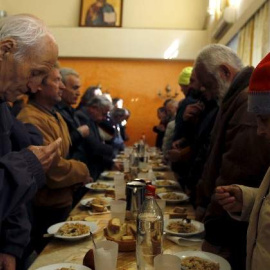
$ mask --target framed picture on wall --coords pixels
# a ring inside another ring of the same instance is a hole
[[[81,5],[80,18],[79,25],[87,27],[121,27],[122,23],[122,10],[123,0],[81,0]]]

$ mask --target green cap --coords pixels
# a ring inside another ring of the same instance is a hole
[[[179,75],[178,80],[178,84],[181,85],[189,85],[190,81],[191,74],[193,69],[193,67],[185,67],[181,72]]]

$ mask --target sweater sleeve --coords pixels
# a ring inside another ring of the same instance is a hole
[[[38,186],[42,186],[45,182],[45,176],[42,169],[41,165],[37,159],[31,151],[26,149],[19,152],[12,152],[6,155],[0,159],[0,220],[4,219],[8,216],[10,212],[14,210],[18,205],[27,201],[35,195]]]
[[[72,186],[79,183],[83,183],[87,178],[89,176],[89,172],[85,164],[76,160],[68,159],[65,158],[63,153],[59,153],[58,161],[50,167],[46,174],[46,183],[49,188],[54,189],[58,189]],[[48,145],[54,141],[59,137],[54,131],[52,127],[48,124],[47,124],[46,120],[41,117],[37,114],[32,113],[26,113],[22,111],[18,116],[21,121],[30,123],[36,126],[43,135],[43,141],[44,145]],[[63,131],[62,135],[66,132],[68,132],[68,129],[61,129],[64,127],[60,125],[60,129]],[[60,120],[59,125],[65,124],[64,120]],[[68,154],[68,150],[62,149],[62,151],[66,151]],[[67,133],[66,136],[70,136]]]
[[[24,204],[22,204],[14,209],[10,215],[2,222],[2,226],[1,230],[0,239],[1,244],[0,248],[0,252],[12,255],[18,258],[22,256],[24,249],[27,245],[30,239],[30,232],[31,226],[29,221],[27,212],[26,208]]]

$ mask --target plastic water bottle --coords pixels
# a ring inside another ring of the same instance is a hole
[[[162,212],[155,200],[155,187],[151,185],[146,185],[146,196],[140,211],[137,217],[137,229],[136,250],[137,270],[150,270],[154,269],[154,257],[163,253],[163,227],[164,225]]]

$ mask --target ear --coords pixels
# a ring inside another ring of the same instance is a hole
[[[16,43],[14,39],[9,39],[11,38],[7,39],[6,39],[2,41],[0,41],[0,61],[2,61],[5,55],[8,54],[13,51],[16,46]]]
[[[221,78],[227,81],[231,81],[233,78],[233,73],[230,66],[226,65],[227,64],[223,64],[219,66],[219,73]]]

